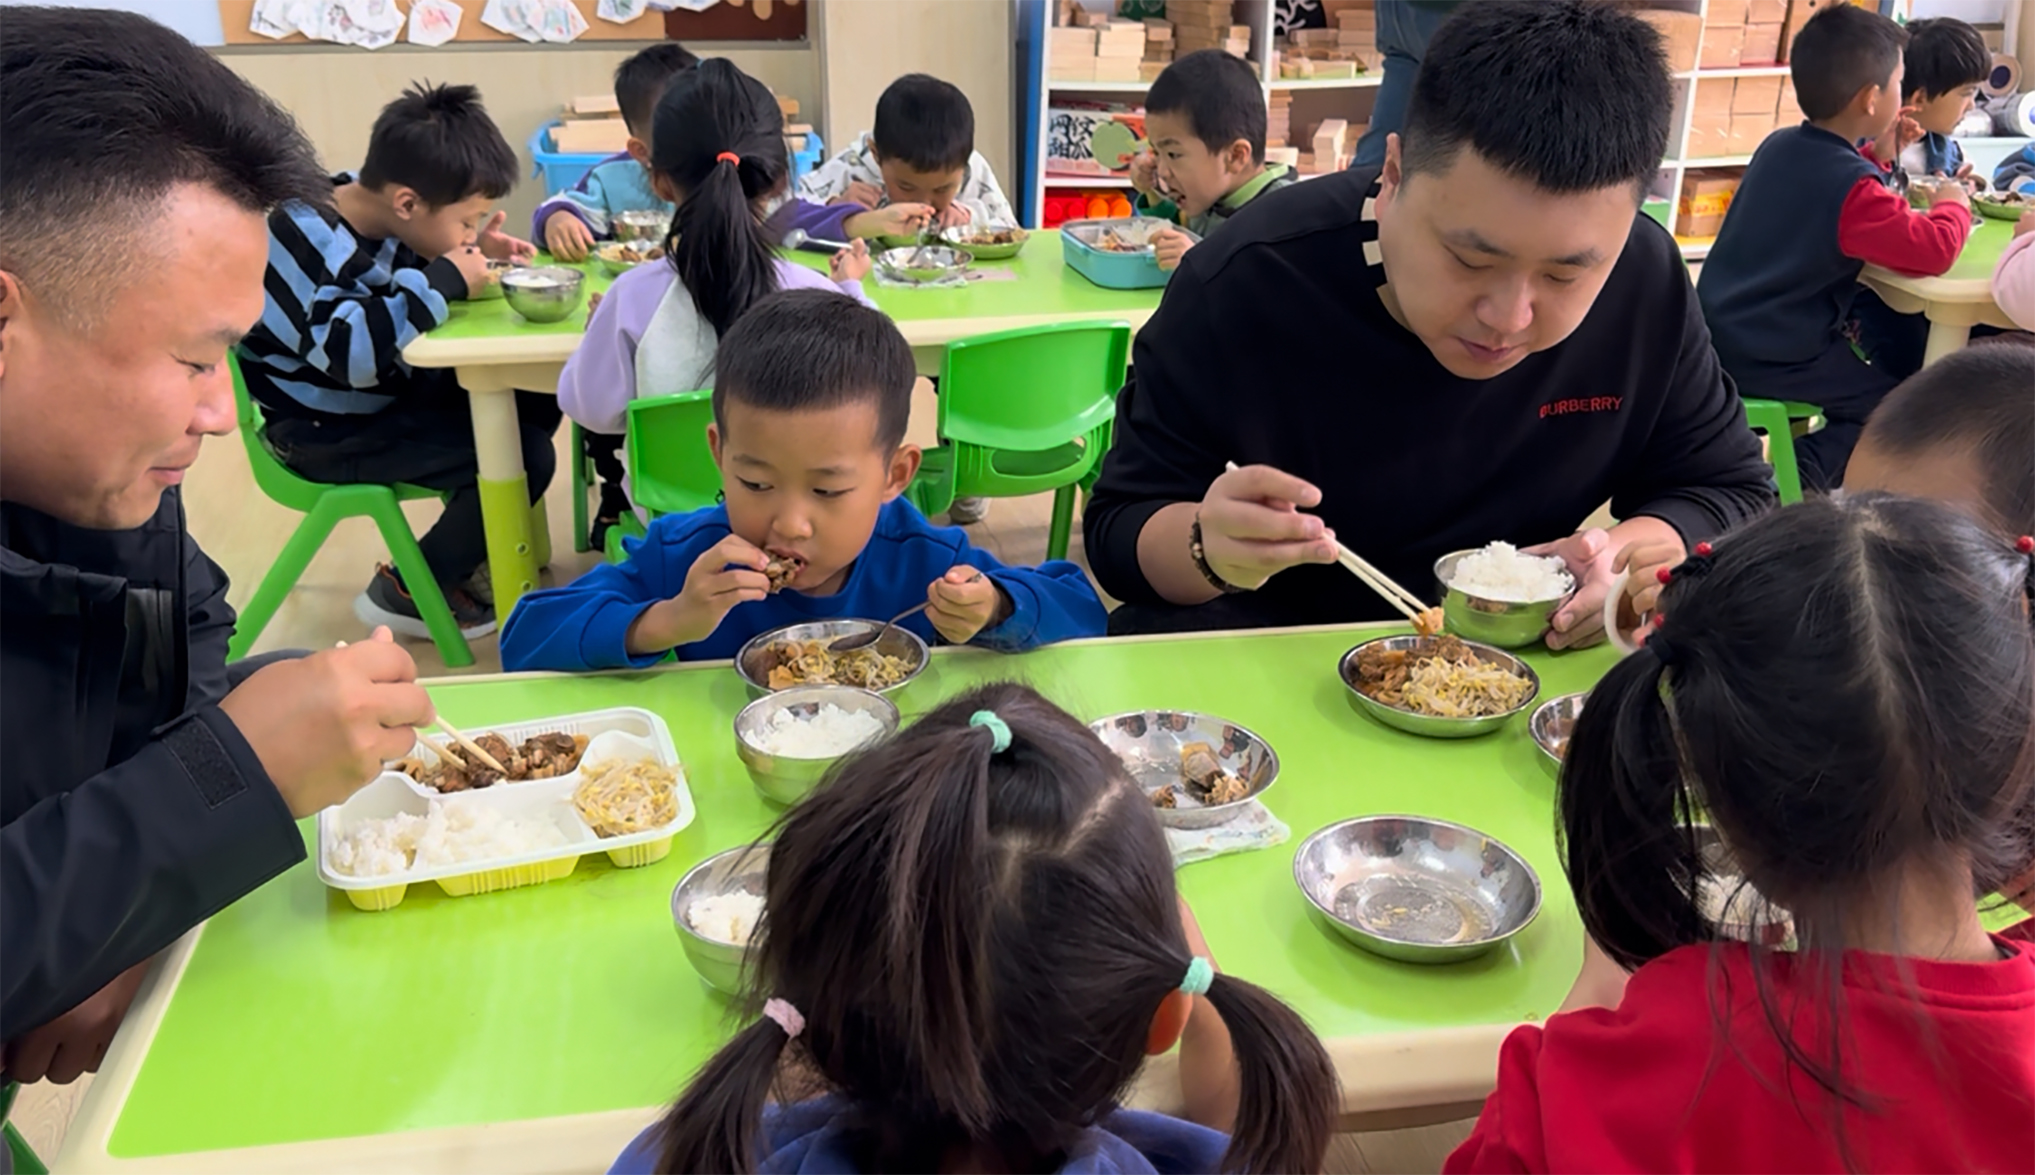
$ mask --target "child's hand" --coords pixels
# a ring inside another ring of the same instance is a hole
[[[1896,120],[1873,144],[1874,156],[1882,164],[1892,164],[1904,150],[1922,137],[1923,132],[1918,122],[1913,118],[1914,108],[1903,106],[1899,112]]]
[[[712,634],[731,609],[742,603],[766,598],[770,584],[762,571],[769,559],[763,551],[733,533],[695,559],[679,595],[654,605],[640,615],[626,635],[626,649],[633,655],[656,653],[704,639]]]
[[[831,255],[828,262],[830,276],[837,282],[862,280],[871,268],[870,254],[865,240],[855,239],[848,249],[838,251]]]
[[[972,567],[956,566],[928,586],[928,618],[938,633],[952,644],[965,644],[984,629],[992,626],[1008,616],[1011,606],[1000,588],[986,575]]]
[[[972,220],[972,211],[966,206],[955,201],[938,214],[938,223],[942,228],[957,227],[969,224]]]
[[[1185,254],[1195,243],[1184,231],[1168,228],[1153,234],[1152,241],[1155,259],[1162,271],[1170,271],[1177,268]]]
[[[605,295],[601,292],[594,292],[589,295],[587,317],[587,321],[590,326],[594,315]]]
[[[487,258],[522,263],[534,259],[536,247],[529,242],[501,232],[500,227],[506,220],[506,212],[496,210],[479,233],[477,243],[480,250]]]
[[[829,202],[834,204],[849,203],[858,204],[869,209],[876,209],[883,203],[884,193],[876,186],[860,180],[852,180],[842,193]]]
[[[1129,177],[1135,190],[1144,196],[1148,202],[1157,203],[1161,198],[1155,155],[1148,148],[1135,156],[1131,163]]]
[[[589,254],[594,243],[593,236],[583,221],[571,212],[561,210],[548,217],[544,225],[544,234],[547,250],[559,260],[574,262],[584,260]]]
[[[1971,194],[1964,183],[1939,183],[1929,195],[1929,206],[1932,210],[1940,205],[1953,203],[1969,211],[1971,206]]]
[[[1632,571],[1617,608],[1618,630],[1632,643],[1642,643],[1652,615],[1657,609],[1664,586],[1660,578],[1661,570],[1670,570],[1682,560],[1684,553],[1678,545],[1664,543],[1642,544],[1628,544],[1615,556],[1612,566],[1614,572]]]
[[[1984,181],[1983,177],[1975,175],[1972,163],[1968,161],[1962,163],[1952,177],[1962,183],[1969,190],[1975,192],[1983,189]]]
[[[851,217],[843,224],[850,235],[859,238],[912,235],[918,233],[933,214],[930,204],[903,203],[890,205],[883,208]]]
[[[464,246],[447,255],[453,262],[465,281],[469,300],[477,296],[497,279],[491,274],[487,257],[476,246]]]

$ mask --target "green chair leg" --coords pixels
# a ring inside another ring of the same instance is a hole
[[[550,533],[546,500],[540,496],[531,506],[531,526],[534,565],[541,568],[549,565],[552,557]]]
[[[1781,504],[1793,504],[1803,500],[1798,462],[1795,454],[1794,435],[1788,406],[1776,401],[1747,398],[1744,403],[1748,425],[1767,435],[1768,460],[1773,469]]]
[[[1067,557],[1077,485],[1069,484],[1060,487],[1055,491],[1046,553],[1049,560],[1061,560]]]
[[[391,495],[380,495],[364,512],[373,518],[431,637],[447,667],[460,668],[473,665],[474,657],[400,508]]]
[[[569,441],[569,459],[573,508],[573,548],[576,553],[590,552],[590,520],[588,504],[588,493],[593,477],[586,451],[585,434],[580,425],[574,423],[571,427]]]
[[[228,660],[239,660],[248,653],[320,548],[338,521],[351,515],[334,495],[327,494],[305,515],[246,605],[238,614],[235,630],[229,641]]]
[[[7,1120],[19,1088],[18,1083],[8,1082],[0,1090],[0,1137],[5,1139],[0,1144],[6,1146],[12,1161],[12,1170],[19,1175],[48,1175],[48,1169],[42,1162],[11,1122]]]

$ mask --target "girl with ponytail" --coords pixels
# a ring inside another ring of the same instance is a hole
[[[1261,989],[1214,971],[1175,894],[1172,866],[1157,819],[1116,758],[1083,725],[1024,686],[1000,683],[950,701],[884,743],[841,764],[831,780],[782,818],[771,844],[764,916],[752,940],[748,1025],[698,1072],[673,1109],[622,1154],[616,1172],[883,1171],[1306,1171],[1319,1169],[1338,1111],[1337,1083],[1324,1049],[1296,1014]],[[1117,1107],[1145,1059],[1178,1043],[1188,1110],[1233,1132]]]
[[[1705,549],[1667,575],[1657,628],[1591,692],[1562,766],[1557,807],[1564,863],[1590,944],[1576,995],[1544,1025],[1517,1028],[1502,1047],[1497,1084],[1474,1133],[1449,1160],[1447,1171],[2028,1170],[2035,1114],[2035,946],[1987,934],[1980,906],[2030,855],[2028,812],[2035,806],[2035,638],[2027,614],[2035,539],[2007,540],[1949,506],[1877,493],[1812,499],[1769,515]]]
[[[649,135],[652,188],[677,207],[659,260],[639,265],[618,277],[591,314],[585,339],[564,367],[557,390],[562,408],[581,426],[596,433],[623,434],[630,400],[711,388],[718,340],[759,298],[782,288],[825,288],[869,303],[860,283],[871,263],[862,242],[832,258],[827,276],[780,258],[764,227],[765,217],[785,199],[789,170],[781,111],[768,89],[724,59],[710,59],[674,77],[657,104]]]

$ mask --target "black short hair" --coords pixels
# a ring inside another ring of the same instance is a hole
[[[1267,110],[1259,81],[1246,62],[1220,49],[1199,50],[1177,59],[1162,72],[1149,89],[1145,103],[1147,114],[1184,112],[1195,136],[1212,152],[1221,152],[1240,139],[1250,143],[1253,162],[1263,163],[1267,128]]]
[[[896,160],[921,173],[939,172],[966,166],[974,150],[974,114],[965,93],[952,84],[924,74],[911,74],[898,78],[881,95],[876,106],[871,137],[879,157]]]
[[[1863,88],[1885,85],[1902,57],[1908,34],[1897,22],[1844,2],[1820,10],[1804,24],[1791,49],[1790,77],[1805,118],[1816,122],[1840,114]]]
[[[1978,30],[1966,22],[1952,18],[1933,18],[1913,21],[1906,26],[1907,38],[1903,87],[1903,100],[1918,93],[1934,97],[1985,81],[1991,70],[1992,56]]]
[[[1659,34],[1645,22],[1612,6],[1583,0],[1486,0],[1460,6],[1432,37],[1413,86],[1402,135],[1402,163],[1408,174],[1445,172],[1466,146],[1496,167],[1554,193],[1586,192],[1627,183],[1637,189],[1657,173],[1665,154],[1673,100],[1668,68]]]
[[[1997,341],[1961,349],[1922,369],[1887,395],[1868,419],[1860,442],[1894,457],[1913,456],[1941,448],[1968,453],[1978,469],[1988,520],[2010,538],[2035,533],[2035,345],[2014,341]]]
[[[511,191],[520,173],[516,155],[482,104],[478,89],[470,85],[434,85],[423,82],[414,84],[382,110],[374,125],[358,181],[367,188],[380,190],[392,185],[410,187],[431,207],[442,207],[479,195],[498,200]]]
[[[647,141],[658,100],[673,77],[698,65],[700,59],[677,42],[663,42],[646,48],[628,58],[618,67],[614,76],[614,93],[627,129],[632,136]]]
[[[718,341],[712,402],[716,422],[726,436],[725,406],[730,400],[768,411],[791,413],[829,409],[856,402],[872,401],[878,414],[877,441],[888,452],[904,440],[916,371],[912,350],[890,317],[848,296],[830,290],[796,289],[773,293],[756,302]]]
[[[150,226],[174,186],[193,182],[216,191],[243,209],[263,213],[288,200],[329,205],[332,188],[308,142],[288,114],[225,65],[175,32],[142,16],[117,11],[9,6],[0,22],[0,224],[0,263],[66,322],[79,329],[97,326],[103,306],[134,266],[147,263]]]

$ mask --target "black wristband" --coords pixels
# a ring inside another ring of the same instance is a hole
[[[1224,594],[1239,594],[1248,590],[1223,580],[1207,562],[1198,508],[1190,528],[1190,556],[1195,567],[1211,585]]]

